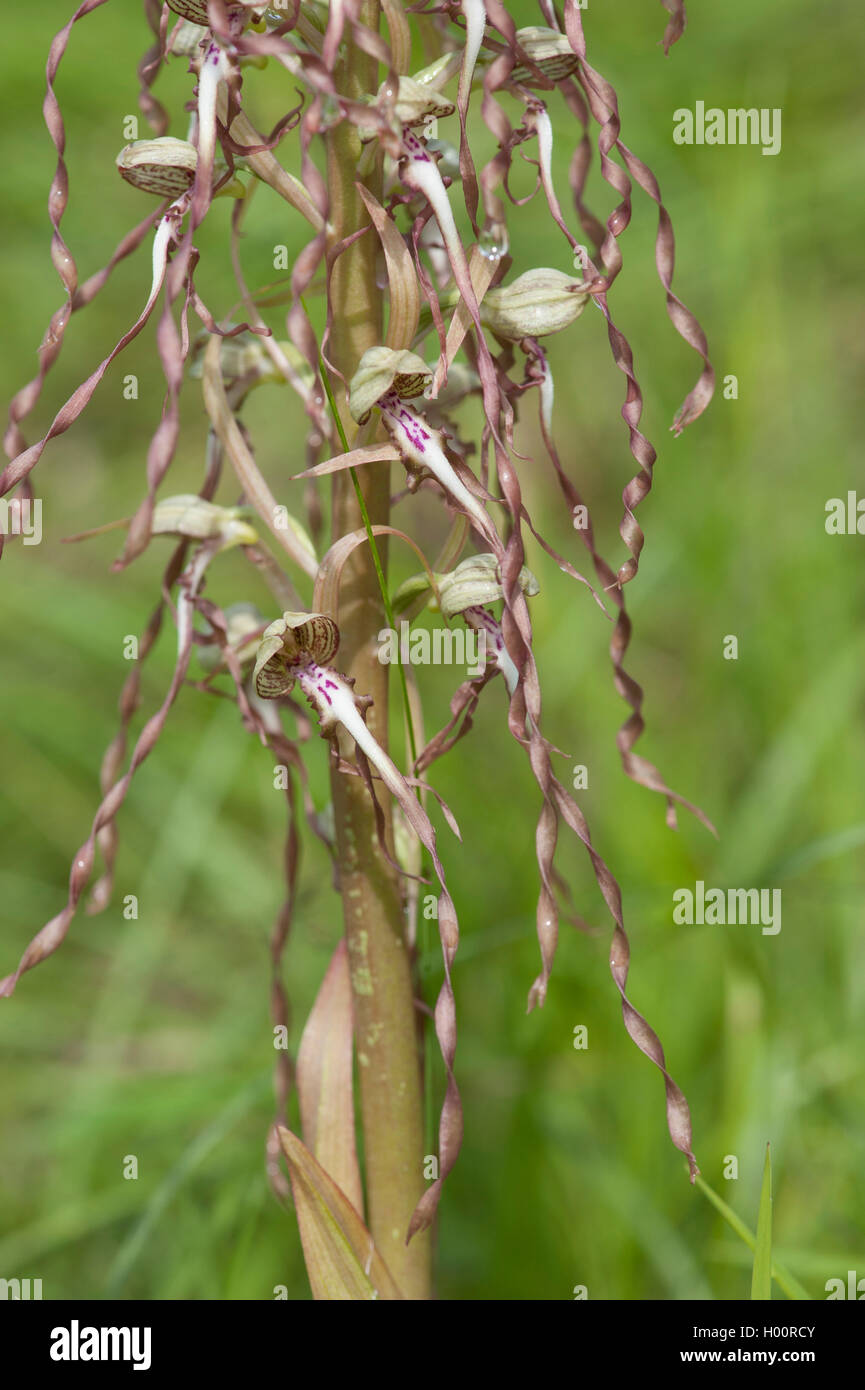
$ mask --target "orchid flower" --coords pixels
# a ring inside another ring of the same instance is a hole
[[[673,326],[704,364],[674,428],[696,418],[711,398],[713,377],[700,324],[672,291],[675,240],[653,173],[623,142],[616,91],[589,63],[578,0],[540,0],[542,25],[519,28],[502,0],[456,0],[424,10],[398,1],[305,0],[146,0],[149,46],[139,65],[139,106],[154,138],[132,141],[116,159],[121,178],[161,201],[119,244],[108,265],[82,282],[61,228],[68,202],[67,137],[54,81],[71,32],[107,0],[78,0],[48,57],[45,119],[58,159],[49,197],[51,256],[65,291],[40,348],[38,373],[12,400],[0,494],[24,484],[48,441],[76,421],[112,362],[152,318],[166,392],[146,453],[146,495],[134,516],[82,534],[129,526],[120,570],[157,535],[177,538],[135,663],[123,683],[120,726],[101,766],[102,803],[72,866],[66,905],[36,935],[0,995],[62,943],[100,851],[106,865],[87,910],[108,905],[117,845],[116,818],[137,768],[154,747],[198,647],[211,693],[228,673],[244,728],[269,746],[286,772],[285,897],[271,934],[272,1021],[288,1029],[279,963],[298,896],[299,805],[333,856],[346,934],[297,1064],[303,1143],[282,1127],[293,1069],[286,1054],[276,1067],[276,1118],[268,1142],[268,1176],[283,1200],[290,1189],[276,1162],[283,1146],[314,1297],[429,1297],[429,1241],[408,1242],[430,1222],[461,1145],[462,1113],[455,1079],[456,1011],[451,975],[460,932],[425,802],[437,794],[425,771],[468,733],[485,685],[501,672],[508,693],[507,722],[543,795],[533,839],[541,881],[536,920],[543,969],[530,990],[530,1007],[543,1002],[556,948],[561,880],[553,866],[559,828],[567,825],[585,848],[615,927],[610,962],[628,1034],[664,1075],[670,1135],[696,1173],[687,1103],[669,1074],[660,1041],[625,995],[630,957],[619,887],[551,759],[560,752],[542,731],[542,694],[528,602],[539,586],[525,564],[529,533],[561,570],[589,584],[535,527],[525,499],[539,478],[529,439],[517,438],[528,390],[537,386],[541,436],[567,507],[566,537],[586,548],[618,614],[610,645],[616,690],[630,708],[617,740],[626,774],[672,803],[680,799],[633,746],[643,732],[642,690],[623,665],[632,630],[621,588],[635,576],[644,538],[634,513],[650,488],[656,451],[639,429],[643,401],[629,341],[610,319],[605,297],[623,265],[618,241],[630,221],[632,184],[657,204],[656,262]],[[553,438],[553,356],[538,344],[574,323],[591,299],[606,318],[614,362],[626,380],[622,413],[638,470],[625,489],[621,534],[631,557],[616,573],[599,554],[575,478],[580,458],[559,459]],[[372,638],[382,618],[427,604],[466,624],[479,659],[451,697],[449,723],[426,740],[423,677],[399,664],[406,732],[405,774],[388,749],[388,673]],[[45,438],[30,447],[24,433],[73,314],[91,302],[119,263],[152,237],[150,289],[136,323],[58,411]],[[210,257],[212,198],[246,194],[227,174],[235,157],[280,200],[273,259],[236,208],[224,240],[248,323],[228,301],[213,315],[193,282],[199,255]],[[532,265],[515,236],[512,271],[502,192],[549,215],[568,243],[564,267]],[[392,522],[391,463],[402,463],[410,492],[427,482],[448,533],[436,558]],[[445,971],[433,1013],[423,998],[411,904],[423,870],[423,846],[441,887],[423,914],[437,919]],[[417,1048],[419,1013],[432,1015],[446,1075],[436,1162],[428,1172]],[[169,610],[177,622],[177,659],[169,689],[127,755],[142,669]],[[253,385],[286,379],[303,402],[308,427],[258,439],[253,413],[238,415]],[[554,102],[562,100],[579,128],[569,175],[574,209],[603,274],[570,232],[553,183]],[[272,64],[291,93],[269,133],[250,121],[252,70]],[[330,807],[316,812],[301,750],[315,725],[332,745]],[[600,175],[618,199],[604,224],[585,205],[590,118],[597,123]],[[160,501],[163,480],[197,420],[204,467],[197,494],[185,472]],[[283,615],[272,624],[230,587],[250,564]],[[425,571],[390,593],[384,538],[409,546]],[[516,198],[510,179],[516,151],[532,140],[539,177],[529,198]],[[476,412],[453,413],[467,392],[482,396],[478,477],[461,457]],[[155,84],[169,61],[186,80],[180,102],[159,102]],[[332,473],[330,549],[318,555],[327,510],[316,480]],[[477,169],[471,145],[482,121],[491,137],[489,156]],[[359,1096],[365,1161],[362,1183],[355,1148],[354,1090]],[[416,354],[431,328],[438,334],[439,359],[432,367]],[[225,463],[237,479],[230,506],[215,501]],[[279,701],[295,690],[295,735],[284,732]],[[203,591],[214,557],[232,548],[232,563],[217,565],[213,599]],[[273,152],[294,131],[291,174]],[[285,490],[305,478],[302,518]],[[431,137],[436,122],[452,120],[453,144]],[[283,340],[269,310],[289,303]],[[523,110],[516,129],[497,93]],[[471,533],[484,552],[459,560]],[[206,349],[189,324],[193,311],[202,320]],[[350,442],[345,432],[346,407],[360,429]],[[160,133],[185,121],[188,140]],[[518,351],[526,358],[523,380],[513,373]],[[429,66],[410,73],[415,53]]]
[[[435,832],[400,771],[369,730],[362,713],[370,703],[369,697],[356,697],[349,680],[330,665],[339,645],[338,625],[324,614],[287,612],[264,630],[258,650],[253,675],[254,690],[263,699],[277,699],[288,693],[296,683],[318,715],[322,737],[332,738],[340,725],[349,734],[400,804],[408,819],[428,848],[435,843]]]
[[[406,404],[406,400],[419,395],[434,373],[416,354],[377,347],[368,350],[362,358],[349,389],[351,413],[358,423],[363,423],[373,405],[378,409],[405,466],[415,478],[425,470],[434,477],[457,505],[473,522],[481,534],[500,551],[501,541],[490,518],[482,505],[460,478],[444,452],[442,432],[435,429],[417,412]]]

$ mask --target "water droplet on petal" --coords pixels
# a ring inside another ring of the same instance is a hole
[[[491,219],[487,219],[480,234],[478,244],[481,255],[486,259],[492,261],[499,261],[507,254],[509,247],[507,230],[503,222]]]

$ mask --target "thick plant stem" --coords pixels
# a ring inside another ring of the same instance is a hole
[[[422,1085],[412,984],[399,885],[395,873],[380,851],[369,793],[359,778],[333,773],[332,787],[344,919],[351,967],[368,1207],[367,1221],[377,1247],[407,1299],[430,1298],[431,1240],[427,1232],[404,1244],[410,1216],[424,1189]],[[377,660],[377,634],[386,622],[370,547],[357,548],[344,573],[340,596],[340,668],[356,679],[356,693],[374,697],[368,721],[381,745],[387,746],[387,668]],[[382,341],[382,307],[375,275],[378,239],[371,230],[338,258],[330,281],[333,327],[328,356],[349,380],[364,350]],[[355,187],[361,148],[355,127],[343,121],[328,134],[328,178],[333,239],[337,242],[368,222],[366,211]],[[341,91],[355,99],[377,89],[377,63],[354,44],[349,31],[346,41],[347,57],[337,79]],[[384,463],[358,470],[372,524],[389,521],[390,466]],[[364,525],[351,479],[343,472],[333,482],[333,539]],[[362,6],[361,21],[370,27],[378,28],[378,0]],[[381,195],[372,178],[366,181],[372,192]],[[340,410],[345,412],[344,393],[339,393]],[[386,563],[386,547],[379,542],[382,559]],[[350,757],[350,742],[340,750]]]

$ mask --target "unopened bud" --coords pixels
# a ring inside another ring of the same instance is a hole
[[[386,394],[394,394],[403,399],[421,396],[434,373],[418,355],[408,350],[398,350],[377,346],[367,350],[363,355],[349,386],[350,413],[356,422],[363,423],[373,406]]]
[[[459,71],[462,60],[461,50],[455,49],[441,55],[430,64],[412,75],[412,79],[416,84],[439,91]]]
[[[116,163],[121,176],[134,187],[162,198],[176,199],[188,191],[194,182],[197,162],[197,149],[189,141],[166,136],[155,139],[135,141],[125,147],[117,157]]]
[[[455,617],[469,607],[482,606],[504,598],[504,593],[501,581],[499,563],[495,555],[487,552],[469,557],[456,566],[450,573],[437,577],[439,593],[439,608],[444,617],[448,619]],[[521,589],[527,596],[535,596],[540,590],[535,575],[524,565],[520,571],[518,582]]]
[[[489,290],[481,303],[481,321],[498,336],[509,341],[518,341],[525,337],[541,337],[563,330],[580,316],[590,296],[584,290],[583,282],[557,269],[541,268],[526,272],[508,285]]]
[[[221,539],[223,548],[238,545],[255,545],[259,539],[256,531],[243,517],[243,509],[219,506],[196,495],[177,495],[160,500],[154,508],[151,529],[153,535],[168,534],[199,540]]]
[[[227,606],[224,610],[227,640],[242,666],[254,658],[258,648],[262,631],[266,624],[266,619],[252,603],[243,601]],[[224,661],[222,649],[218,642],[209,642],[198,647],[197,652],[200,663],[205,670],[212,671],[220,667]]]
[[[400,586],[393,597],[394,613],[403,612],[418,598],[427,591],[431,592],[430,607],[439,609],[446,619],[452,619],[467,609],[492,603],[504,598],[498,559],[491,553],[481,553],[467,558],[449,572],[434,575],[438,598],[433,595],[429,576],[425,573],[411,577]],[[521,589],[526,596],[533,597],[539,592],[538,580],[527,567],[522,566],[518,581]]]
[[[267,383],[283,383],[285,378],[268,353],[259,335],[245,333],[221,339],[220,364],[223,380],[226,385],[246,379],[250,386]],[[297,348],[290,341],[280,341],[278,346],[304,383],[310,386],[315,382],[312,369]],[[204,353],[212,335],[203,332],[195,342],[190,359],[189,374],[192,379],[200,379],[203,375]]]
[[[550,83],[561,81],[576,70],[579,61],[566,36],[550,28],[542,26],[532,26],[516,31],[516,41],[535,67]],[[536,74],[526,65],[517,63],[509,75],[509,80],[530,87],[538,85]]]

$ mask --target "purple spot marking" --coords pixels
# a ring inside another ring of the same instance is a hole
[[[419,139],[410,132],[404,132],[404,144],[407,151],[413,159],[419,162],[432,162],[423,145]]]
[[[425,445],[431,438],[430,430],[425,429],[421,421],[410,411],[404,406],[396,395],[389,392],[379,403],[380,408],[404,434],[410,445],[422,454],[426,452]]]

